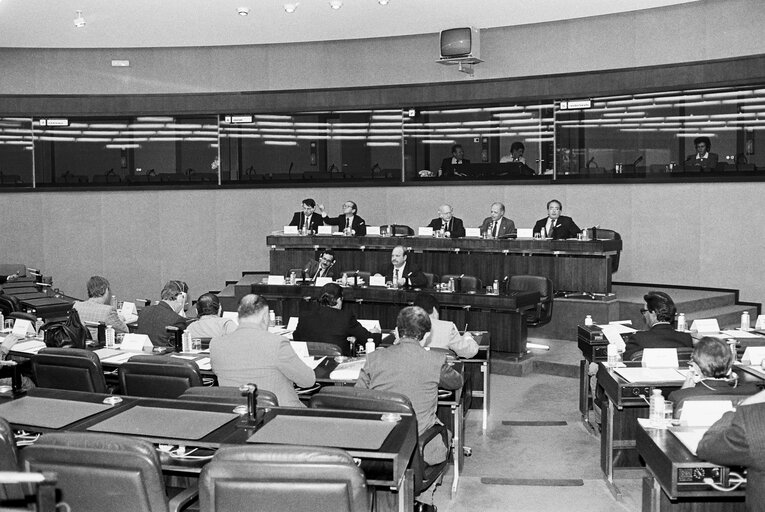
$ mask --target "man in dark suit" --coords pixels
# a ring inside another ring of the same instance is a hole
[[[548,217],[538,220],[533,229],[534,234],[540,233],[543,238],[561,239],[576,238],[581,231],[571,217],[561,215],[562,209],[562,204],[557,200],[553,199],[547,203]]]
[[[670,296],[664,292],[652,291],[644,296],[646,307],[640,310],[649,329],[633,333],[627,340],[623,357],[626,361],[637,351],[647,348],[670,348],[693,347],[692,337],[688,333],[676,331],[671,324],[675,319],[676,308]]]
[[[704,435],[697,446],[697,453],[700,458],[719,464],[730,466],[744,466],[748,468],[746,491],[746,502],[747,512],[765,512],[765,390],[749,397],[741,402],[734,412],[726,412]]]
[[[316,304],[312,304],[300,313],[297,327],[293,334],[293,340],[298,341],[310,341],[328,343],[336,345],[341,349],[343,355],[350,355],[350,346],[346,338],[351,336],[355,337],[357,343],[363,346],[367,339],[372,337],[371,333],[360,324],[353,313],[343,307],[342,287],[334,283],[328,283],[322,287],[320,296]]]
[[[161,292],[161,299],[159,304],[146,307],[140,312],[138,319],[137,334],[147,334],[154,346],[169,347],[174,346],[174,337],[165,330],[167,326],[186,328],[187,319],[180,315],[186,304],[188,292],[188,287],[185,282],[172,280],[165,284]]]
[[[685,170],[690,171],[710,172],[715,171],[718,161],[718,154],[710,152],[711,148],[711,138],[704,136],[694,138],[696,153],[688,156],[684,163]]]
[[[514,222],[504,216],[505,212],[505,207],[503,203],[496,202],[491,205],[490,216],[484,219],[480,227],[481,236],[492,238],[499,238],[508,236],[514,234],[516,230]]]
[[[297,226],[299,231],[302,231],[305,227],[309,232],[316,233],[318,230],[318,226],[325,224],[320,214],[314,214],[316,205],[314,199],[308,198],[302,201],[303,212],[295,212],[288,226]]]
[[[333,279],[335,278],[335,274],[333,268],[336,262],[334,254],[331,250],[327,249],[322,252],[320,256],[319,261],[311,260],[304,265],[305,278],[310,280],[311,282],[315,282],[317,277],[329,277]]]
[[[451,157],[444,158],[438,172],[438,176],[448,177],[459,176],[466,176],[462,166],[470,163],[469,159],[464,158],[464,150],[460,144],[454,144],[451,149],[452,155]]]
[[[323,219],[324,224],[338,226],[340,230],[352,235],[359,236],[366,236],[366,225],[364,219],[357,215],[357,206],[355,202],[351,201],[347,201],[342,204],[343,213],[336,218],[329,217],[324,208],[324,205],[320,204],[318,209]]]
[[[428,226],[429,227],[433,228],[434,232],[439,231],[444,237],[455,238],[460,238],[465,236],[465,229],[462,220],[453,216],[453,210],[451,206],[447,204],[443,204],[438,208],[439,218],[432,219]]]
[[[427,278],[417,265],[408,261],[408,252],[401,246],[397,246],[392,250],[391,257],[391,264],[386,267],[379,275],[384,275],[387,282],[393,282],[395,287],[402,288],[421,288],[427,285]]]

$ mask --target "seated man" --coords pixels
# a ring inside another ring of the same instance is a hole
[[[288,339],[268,331],[269,319],[269,306],[263,298],[254,294],[248,294],[241,298],[238,309],[239,326],[233,333],[220,336],[212,339],[210,345],[211,364],[221,386],[239,386],[249,383],[256,383],[259,388],[273,392],[277,397],[280,406],[289,406],[298,407],[302,405],[294,388],[294,384],[300,387],[308,387],[315,383],[315,373],[297,356]]]
[[[498,202],[491,204],[490,216],[484,219],[480,228],[481,235],[493,238],[503,237],[507,235],[512,235],[516,230],[513,220],[509,219],[505,217],[505,204]]]
[[[711,148],[711,139],[705,136],[701,136],[694,139],[695,153],[687,157],[684,163],[685,170],[690,171],[697,171],[706,172],[715,171],[719,159],[718,154],[710,152]]]
[[[436,413],[439,387],[450,390],[459,389],[463,383],[462,376],[447,363],[446,354],[425,350],[421,345],[422,338],[431,330],[430,318],[423,309],[415,306],[402,308],[397,317],[397,329],[400,336],[395,345],[379,349],[369,354],[357,380],[356,387],[394,392],[407,396],[412,404],[416,415],[419,435],[423,434],[437,422]],[[438,464],[446,458],[448,451],[441,437],[437,436],[423,448],[424,461],[429,464]]]
[[[111,290],[109,281],[105,278],[100,276],[92,276],[87,283],[87,287],[88,301],[76,301],[73,306],[82,321],[87,322],[98,323],[102,322],[108,326],[112,326],[116,333],[128,333],[128,328],[123,320],[119,315],[115,307],[111,303]],[[92,340],[98,340],[98,326],[88,326]]]
[[[748,511],[757,512],[765,511],[765,442],[765,390],[745,399],[735,410],[724,414],[704,435],[698,444],[697,453],[698,457],[711,462],[728,466],[744,466],[748,468],[746,491],[746,506]]]
[[[475,356],[479,349],[478,344],[468,331],[462,336],[454,323],[439,319],[439,304],[435,297],[427,293],[422,292],[417,294],[414,301],[414,305],[420,307],[429,315],[431,322],[431,330],[421,341],[422,346],[426,347],[445,348],[450,349],[459,356],[465,358],[471,358]]]
[[[329,217],[325,209],[323,204],[318,205],[318,209],[325,225],[336,225],[342,231],[346,231],[355,236],[366,236],[366,225],[364,219],[357,215],[358,208],[355,202],[351,201],[347,201],[342,204],[343,213],[335,218]]]
[[[524,156],[525,148],[524,143],[516,141],[511,144],[510,150],[510,154],[501,157],[499,163],[503,163],[518,162],[525,164],[526,160]]]
[[[452,238],[460,238],[465,236],[465,229],[462,220],[453,216],[453,210],[451,206],[447,204],[442,204],[438,210],[439,218],[432,219],[427,227],[433,228],[434,232],[440,232],[442,236]]]
[[[307,198],[302,201],[303,212],[295,212],[288,226],[297,226],[300,232],[304,227],[309,231],[315,233],[318,231],[318,227],[324,224],[322,216],[314,213],[316,205],[315,200],[310,198]]]
[[[646,307],[640,310],[649,329],[644,331],[639,331],[632,334],[627,341],[624,354],[624,360],[629,360],[634,353],[645,348],[668,348],[693,347],[692,337],[688,333],[676,331],[669,322],[674,321],[676,310],[674,303],[667,293],[656,291],[652,291],[644,296]]]
[[[469,159],[464,158],[464,152],[463,147],[459,144],[454,144],[451,148],[451,156],[443,159],[438,171],[438,176],[448,177],[461,176],[466,176],[463,166],[470,163]]]
[[[709,337],[703,337],[696,345],[692,354],[689,374],[681,389],[670,393],[668,399],[676,403],[683,399],[694,396],[721,394],[730,395],[752,395],[759,391],[759,387],[754,383],[738,384],[737,375],[732,372],[732,353],[726,342],[717,338]],[[674,416],[679,416],[679,410]]]
[[[318,261],[312,260],[308,261],[303,268],[304,268],[305,279],[315,282],[318,277],[328,277],[334,279],[335,275],[333,268],[336,262],[333,250],[327,249],[321,252],[320,257]]]
[[[554,199],[547,203],[548,217],[538,220],[533,229],[534,234],[540,233],[543,238],[559,239],[576,238],[581,231],[571,217],[561,215],[562,209],[562,205],[559,201]]]
[[[354,336],[360,346],[373,335],[360,324],[353,313],[343,307],[342,287],[334,283],[328,283],[323,286],[317,304],[312,304],[305,308],[300,314],[297,327],[293,334],[293,339],[297,341],[313,341],[333,344],[338,346],[344,355],[350,355],[350,346],[346,338]]]
[[[229,318],[222,318],[222,309],[219,299],[215,294],[209,293],[205,293],[199,297],[195,305],[198,315],[198,319],[187,326],[186,330],[192,338],[211,338],[225,334],[229,334],[236,330],[237,326],[236,322]]]
[[[153,345],[163,347],[174,347],[174,336],[167,333],[166,327],[170,326],[185,329],[187,321],[181,314],[186,304],[188,292],[188,285],[182,281],[172,280],[165,284],[161,292],[161,299],[159,304],[146,307],[139,312],[137,333],[148,335]]]
[[[407,288],[411,287],[420,288],[427,285],[427,278],[417,265],[412,263],[408,263],[408,253],[403,246],[397,246],[392,250],[391,257],[391,264],[376,275],[383,275],[387,282],[391,282],[395,287],[402,288]]]

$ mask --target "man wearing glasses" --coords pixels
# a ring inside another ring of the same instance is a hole
[[[447,204],[444,204],[439,207],[438,212],[439,218],[432,219],[428,227],[431,227],[434,231],[440,233],[441,237],[454,238],[460,238],[465,236],[465,229],[462,220],[453,216],[453,210],[451,206]]]
[[[305,278],[310,280],[311,282],[315,282],[318,277],[329,277],[333,279],[335,278],[334,270],[333,269],[335,262],[335,256],[331,250],[327,249],[322,252],[318,261],[312,260],[308,261],[304,267],[305,274]]]
[[[324,224],[336,226],[346,234],[356,236],[366,236],[366,225],[364,219],[357,215],[357,205],[352,201],[347,201],[342,205],[343,213],[335,218],[328,217],[323,204],[318,205],[318,209],[323,219]]]
[[[641,312],[649,330],[635,332],[627,340],[623,359],[628,360],[636,352],[648,348],[670,348],[693,347],[693,340],[689,333],[676,331],[672,325],[675,319],[676,307],[669,295],[663,292],[652,291],[644,296],[645,308],[641,308]]]
[[[311,198],[307,198],[302,201],[302,211],[295,212],[289,226],[297,226],[299,231],[307,230],[308,232],[315,233],[318,231],[318,227],[324,224],[324,222],[321,215],[315,213],[316,204],[315,200]]]

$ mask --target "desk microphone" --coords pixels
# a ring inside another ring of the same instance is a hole
[[[288,170],[288,179],[292,178],[291,177],[291,172],[294,166],[294,162],[295,161],[291,162],[289,167]]]
[[[587,168],[589,168],[591,164],[595,161],[595,157],[594,156],[587,162],[586,167]]]
[[[633,167],[636,167],[639,162],[643,161],[643,157],[641,154],[633,163]]]

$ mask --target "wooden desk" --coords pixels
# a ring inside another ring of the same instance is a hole
[[[316,259],[316,250],[320,248],[333,248],[337,270],[358,269],[376,272],[390,263],[390,251],[399,244],[414,252],[413,260],[425,271],[439,274],[476,275],[486,285],[505,276],[521,274],[541,275],[551,278],[555,290],[584,291],[599,293],[611,293],[611,272],[612,260],[622,249],[622,240],[548,240],[520,239],[488,240],[477,238],[447,239],[427,237],[387,237],[375,236],[355,237],[333,236],[301,236],[271,235],[265,240],[270,249],[270,272],[282,276],[292,268],[302,268],[308,260]]]
[[[722,492],[714,489],[703,483],[703,477],[711,477],[715,483],[727,486],[729,468],[703,461],[695,456],[668,430],[648,428],[638,425],[636,431],[636,449],[646,463],[647,476],[643,479],[642,512],[680,512],[745,511],[744,500],[745,492],[743,486],[731,492]]]
[[[491,351],[519,354],[526,354],[527,328],[522,311],[535,306],[539,299],[539,293],[519,291],[507,296],[481,294],[453,293],[430,291],[439,301],[442,318],[453,322],[458,326],[468,325],[471,330],[489,331]],[[382,329],[393,329],[400,308],[413,304],[417,291],[376,287],[348,287],[343,290],[345,307],[353,307],[357,317],[379,319]],[[253,293],[263,296],[275,311],[285,319],[299,316],[300,309],[305,300],[318,299],[320,287],[295,285],[272,285],[252,283],[247,290],[237,289],[237,295],[221,305],[226,310],[235,310],[238,302],[245,293]]]

